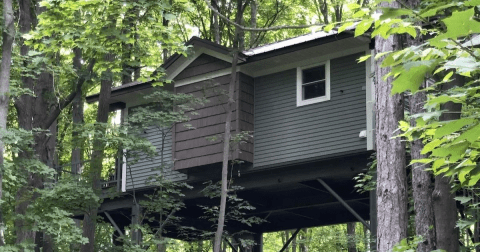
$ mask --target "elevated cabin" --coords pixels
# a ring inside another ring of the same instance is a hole
[[[233,174],[236,184],[245,187],[240,194],[258,208],[253,213],[268,217],[269,222],[251,230],[258,233],[303,227],[333,224],[358,220],[317,179],[325,183],[362,218],[370,219],[369,196],[355,193],[352,178],[366,168],[367,160],[374,147],[374,122],[373,105],[374,97],[371,76],[371,61],[357,62],[357,58],[371,53],[371,39],[363,37],[354,38],[350,33],[337,34],[333,32],[310,34],[248,50],[241,53],[237,63],[235,82],[235,107],[232,119],[232,132],[250,131],[254,136],[234,151],[231,158],[244,161],[234,167]],[[164,87],[175,93],[184,93],[206,98],[210,101],[196,108],[196,113],[189,123],[195,129],[190,129],[179,123],[175,125],[166,140],[166,156],[173,164],[171,170],[164,171],[164,176],[174,181],[184,181],[200,187],[187,193],[186,198],[187,209],[203,201],[199,191],[204,181],[220,179],[223,143],[219,140],[211,141],[206,138],[222,134],[224,130],[226,98],[222,93],[226,91],[231,79],[232,56],[229,49],[195,37],[187,43],[195,52],[187,57],[179,55],[172,56],[163,66],[172,82]],[[142,161],[129,168],[133,179],[126,179],[128,159],[121,168],[123,198],[105,201],[101,210],[114,212],[129,209],[129,193],[133,189],[147,193],[151,188],[144,180],[159,171],[152,169],[161,162],[156,159]],[[145,103],[142,97],[151,92],[151,83],[135,82],[112,89],[111,104],[124,104],[126,116],[135,107]],[[153,129],[145,129],[144,134],[158,149],[161,143],[160,133]],[[182,214],[193,219],[198,217],[194,210],[185,210]],[[94,102],[99,95],[87,97],[88,102]]]

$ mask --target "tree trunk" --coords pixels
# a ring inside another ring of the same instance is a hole
[[[254,0],[250,1],[251,15],[250,25],[252,28],[256,28],[257,26],[257,2]],[[250,43],[249,47],[252,48],[255,46],[257,37],[257,33],[253,31],[251,31],[250,34]]]
[[[296,252],[297,244],[297,236],[296,236],[292,239],[291,246],[291,250],[292,252]],[[294,232],[293,230],[292,234]]]
[[[351,223],[347,223],[347,242],[348,252],[357,252],[355,238],[355,227],[356,223],[354,222],[349,222]]]
[[[319,0],[322,1],[320,8],[321,12],[323,16],[324,22],[326,24],[330,23],[329,22],[328,15],[329,17],[328,9],[328,5],[327,0]]]
[[[432,174],[425,169],[427,168],[424,164],[416,163],[412,165],[412,181],[413,197],[415,217],[415,231],[417,236],[422,236],[424,240],[423,242],[418,244],[417,251],[419,252],[436,250],[435,218],[434,215],[432,194],[434,185]],[[410,97],[410,114],[413,115],[425,112],[423,108],[426,98],[425,92],[417,92]],[[426,158],[426,155],[422,155],[421,152],[424,146],[422,140],[414,140],[411,144],[411,155],[412,159],[419,159]],[[416,38],[407,35],[406,42],[407,46],[419,46],[423,41],[421,34],[417,34]],[[420,1],[418,0],[409,0],[405,3],[411,8],[414,9],[419,5]],[[415,119],[411,119],[411,123],[412,127],[416,125]]]
[[[219,19],[218,15],[214,12],[212,10],[213,25],[213,29],[214,41],[216,44],[220,44],[220,32],[219,23]],[[219,9],[218,4],[218,0],[211,0],[211,4],[213,8],[214,8],[218,11]]]
[[[112,84],[113,84],[113,74],[109,68],[108,70],[102,73],[102,77],[96,121],[98,123],[96,130],[100,135],[106,131],[105,125],[108,121],[109,107],[109,102]],[[106,143],[100,139],[94,137],[93,148],[90,169],[88,176],[89,181],[96,194],[101,194],[101,179],[102,163],[104,156],[104,151]],[[96,222],[98,210],[97,208],[92,208],[84,215],[83,228],[83,236],[87,238],[89,242],[81,246],[81,252],[87,252],[94,251]],[[104,57],[105,62],[112,62],[114,59],[114,55],[108,52]]]
[[[231,122],[234,105],[234,92],[237,76],[236,70],[238,58],[239,38],[240,31],[239,28],[235,28],[235,34],[233,46],[233,55],[230,81],[229,85],[228,98],[226,109],[226,115],[223,144],[222,172],[221,183],[221,195],[217,228],[214,241],[214,252],[220,252],[223,232],[224,226],[227,194],[228,178],[228,165],[230,150],[231,126]],[[237,0],[237,6],[238,8],[235,21],[240,24],[243,16],[242,0]]]
[[[300,244],[299,245],[300,252],[308,252],[307,240],[308,238],[308,228],[304,228],[301,233],[302,235],[301,237],[302,243]]]
[[[3,0],[3,23],[4,21],[2,48],[2,59],[0,69],[0,130],[5,131],[7,130],[6,123],[7,125],[7,119],[9,104],[10,79],[10,75],[12,54],[12,48],[15,35],[14,14],[11,0]],[[2,200],[3,194],[3,187],[2,183],[3,179],[4,155],[4,143],[0,139],[0,200]],[[3,213],[0,208],[0,246],[4,246],[5,244],[4,234],[5,226],[3,218]]]
[[[19,128],[29,131],[33,129],[33,113],[32,109],[33,105],[33,96],[26,94],[19,97],[15,102],[15,106],[17,113]],[[30,175],[25,171],[21,171],[27,179],[27,184],[22,186],[17,192],[16,197],[17,203],[15,207],[15,213],[17,216],[21,216],[25,214],[28,206],[30,203],[26,196],[31,190],[29,187],[31,187],[33,182]],[[19,0],[20,10],[19,14],[20,16],[19,24],[20,32],[23,34],[30,32],[32,25],[31,1],[27,0]],[[16,234],[16,243],[18,244],[27,240],[34,241],[35,239],[35,235],[33,231],[27,230],[26,223],[23,219],[19,218],[15,220]],[[34,82],[33,78],[22,75],[22,88],[28,89],[34,92]],[[20,52],[22,56],[26,57],[29,51],[29,47],[23,44],[23,40],[21,40],[21,45]],[[24,151],[19,154],[19,158],[26,159],[32,158],[29,151]],[[27,66],[30,62],[23,62],[23,66]]]
[[[84,108],[83,99],[83,93],[81,87],[73,87],[77,88],[77,92],[73,101],[72,102],[72,117],[73,125],[72,138],[75,140],[78,136],[77,127],[83,124],[84,120],[84,115],[83,106]],[[81,174],[81,170],[83,159],[83,144],[79,144],[77,143],[72,151],[71,161],[72,163],[71,170],[72,174]],[[73,65],[76,72],[79,77],[81,75],[82,67],[81,59],[82,57],[82,50],[79,48],[74,48],[74,52]]]
[[[377,170],[377,221],[378,225],[377,234],[377,251],[390,251],[396,243],[407,237],[407,225],[408,221],[407,202],[407,190],[405,150],[405,145],[400,138],[391,139],[395,136],[395,131],[398,127],[399,121],[404,119],[404,98],[402,94],[398,94],[391,96],[392,83],[393,79],[391,76],[384,81],[383,76],[390,72],[390,68],[383,68],[380,66],[381,60],[377,60],[375,65],[376,119]],[[402,44],[400,35],[392,35],[386,40],[378,36],[375,39],[375,53],[397,50]],[[388,7],[399,8],[398,3],[394,2],[390,3],[382,3],[379,7]]]
[[[456,227],[457,215],[456,203],[454,197],[456,196],[451,191],[452,189],[449,182],[449,178],[440,175],[435,177],[435,187],[433,193],[433,207],[435,219],[435,226],[437,242],[437,249],[442,249],[448,251],[459,251],[459,232]],[[443,113],[439,120],[444,121],[459,119],[462,106],[451,102],[442,105],[442,110],[448,111],[448,113]],[[464,82],[464,78],[456,74],[454,80],[448,83],[442,85],[442,90],[447,90],[455,86],[462,86]]]

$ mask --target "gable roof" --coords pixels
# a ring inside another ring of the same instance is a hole
[[[339,34],[334,30],[327,32],[321,32],[311,33],[293,38],[249,49],[239,53],[239,65],[261,60],[302,49],[311,47],[353,37],[352,33],[347,31]],[[168,79],[173,79],[185,68],[203,53],[216,57],[230,63],[232,59],[231,52],[231,48],[226,47],[207,40],[194,36],[184,45],[195,47],[197,49],[192,57],[185,57],[181,54],[176,53],[167,59],[160,67],[166,70]],[[112,96],[124,94],[137,89],[144,89],[149,87],[153,80],[145,82],[134,82],[112,88]],[[97,93],[86,97],[88,103],[97,101],[99,96]]]

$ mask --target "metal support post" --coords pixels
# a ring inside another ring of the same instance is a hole
[[[318,178],[317,181],[319,181],[335,198],[351,213],[366,227],[371,231],[370,225],[359,215],[357,214],[355,210],[348,205],[336,192],[325,183],[322,179]]]

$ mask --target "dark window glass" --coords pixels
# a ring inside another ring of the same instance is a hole
[[[319,81],[317,82],[312,83],[304,85],[303,86],[303,100],[305,100],[323,96],[325,96],[325,81]]]
[[[303,100],[311,99],[314,98],[324,96],[326,95],[325,70],[325,66],[323,65],[317,67],[306,69],[302,71],[302,92],[303,92],[302,96]]]
[[[323,80],[325,79],[325,67],[324,65],[316,67],[303,70],[303,84],[316,81]]]

